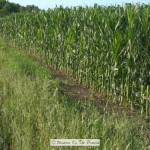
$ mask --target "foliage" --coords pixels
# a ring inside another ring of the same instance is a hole
[[[13,13],[26,12],[32,12],[34,10],[39,11],[40,9],[36,6],[32,5],[28,5],[25,7],[18,4],[12,3],[8,1],[4,0],[0,0],[0,17],[3,17],[9,15]]]

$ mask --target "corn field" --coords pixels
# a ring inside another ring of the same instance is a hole
[[[142,114],[146,112],[147,116],[150,112],[150,5],[138,4],[134,5],[130,4],[126,4],[125,6],[99,6],[95,4],[94,7],[75,7],[69,8],[57,7],[54,9],[50,9],[46,11],[35,12],[23,14],[14,14],[8,17],[0,18],[0,38],[11,44],[25,50],[32,55],[39,57],[49,65],[53,65],[57,69],[64,69],[67,73],[71,75],[81,83],[89,87],[94,90],[107,93],[107,95],[113,96],[118,95],[120,104],[127,103],[140,109]]]

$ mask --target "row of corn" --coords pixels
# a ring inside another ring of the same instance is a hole
[[[135,5],[129,4],[122,6],[99,6],[95,4],[93,7],[75,7],[69,8],[57,7],[54,9],[50,9],[46,11],[35,12],[23,14],[15,14],[4,18],[0,18],[0,37],[8,42],[12,45],[17,46],[25,50],[31,54],[41,58],[49,65],[52,65],[58,69],[63,69],[75,78],[81,83],[91,88],[91,89],[103,92],[110,96],[118,95],[120,103],[127,103],[140,109],[141,113],[146,112],[147,116],[150,111],[150,5],[138,4]]]

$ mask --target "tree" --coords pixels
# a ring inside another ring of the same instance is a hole
[[[37,6],[33,5],[27,5],[25,8],[26,13],[27,12],[38,11],[40,10]]]
[[[32,12],[33,10],[38,11],[40,10],[37,6],[33,5],[28,5],[25,7],[18,4],[12,3],[6,0],[0,0],[0,17],[5,17],[3,16],[9,15],[13,13],[17,13],[21,12],[25,13],[26,12]]]
[[[0,0],[0,10],[3,9],[3,8],[7,1],[5,0]]]

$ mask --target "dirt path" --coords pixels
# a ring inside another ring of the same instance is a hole
[[[51,72],[53,77],[55,78],[59,78],[60,79],[60,83],[62,84],[60,84],[63,88],[65,92],[72,96],[84,99],[89,99],[89,98],[94,96],[98,98],[99,100],[103,100],[102,99],[104,100],[104,98],[101,93],[98,97],[98,92],[96,96],[96,92],[94,92],[88,88],[83,86],[84,85],[79,84],[76,80],[75,82],[75,79],[70,76],[69,76],[63,71],[61,71],[57,70],[50,66],[47,67],[50,69],[50,73]]]

